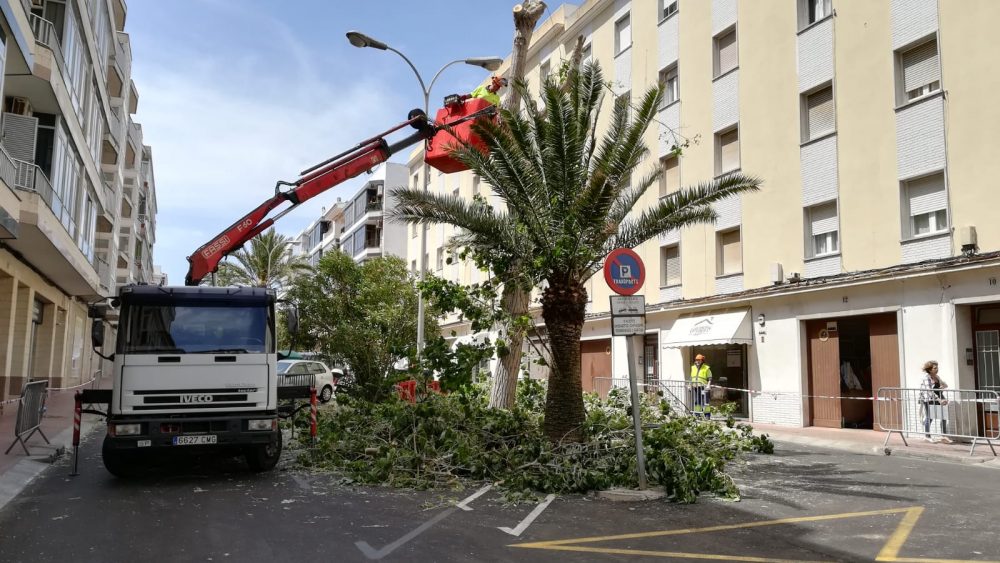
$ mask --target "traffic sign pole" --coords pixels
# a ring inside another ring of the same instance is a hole
[[[635,358],[635,340],[645,335],[645,300],[643,295],[635,295],[643,286],[645,275],[645,267],[640,257],[633,250],[626,248],[618,248],[609,253],[605,261],[604,270],[605,279],[611,290],[619,295],[611,297],[612,336],[625,336],[633,421],[636,447],[638,484],[641,491],[647,489],[647,480],[642,433],[641,410],[637,378],[637,368]]]

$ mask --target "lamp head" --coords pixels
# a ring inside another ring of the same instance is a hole
[[[475,57],[473,58],[465,59],[463,63],[480,67],[490,71],[495,71],[500,68],[503,62],[503,59],[498,57]]]
[[[388,49],[388,45],[362,33],[357,31],[350,31],[346,33],[347,38],[351,45],[360,48],[369,47],[384,50]]]

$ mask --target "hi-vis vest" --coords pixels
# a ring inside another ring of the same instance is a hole
[[[500,98],[498,94],[489,91],[486,85],[481,85],[471,92],[470,97],[475,98],[481,98],[486,100],[492,104],[499,106],[500,104]]]
[[[691,367],[690,378],[691,382],[703,385],[709,384],[712,378],[712,373],[710,367],[704,363],[699,367],[693,364]]]

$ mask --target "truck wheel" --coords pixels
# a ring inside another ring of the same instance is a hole
[[[320,393],[319,398],[324,404],[330,401],[333,395],[333,388],[330,385],[324,386]]]
[[[282,449],[282,443],[280,435],[278,440],[271,443],[252,446],[247,449],[245,453],[245,459],[252,472],[261,472],[273,469],[279,460]]]
[[[105,467],[114,477],[123,478],[134,477],[137,473],[137,466],[134,452],[125,451],[111,447],[109,438],[105,437],[102,449],[102,460]]]

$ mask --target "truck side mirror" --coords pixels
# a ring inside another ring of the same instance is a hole
[[[94,348],[102,348],[104,341],[104,328],[102,319],[98,318],[92,319],[91,333],[91,337]]]
[[[285,317],[286,327],[288,334],[293,336],[296,335],[299,329],[299,315],[297,307],[291,306],[285,311]]]

